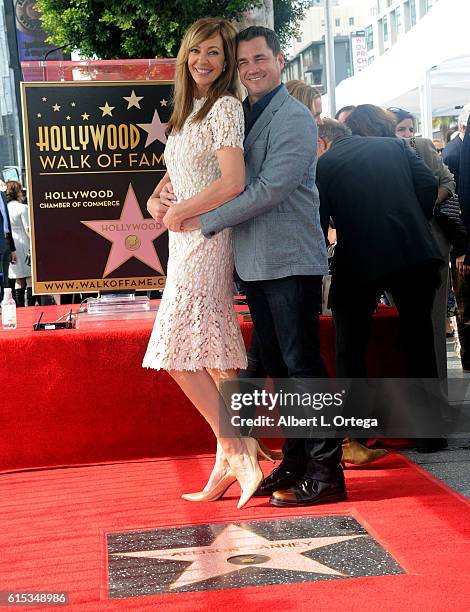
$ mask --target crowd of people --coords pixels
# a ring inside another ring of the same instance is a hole
[[[321,119],[321,94],[301,81],[280,82],[284,61],[275,32],[254,25],[238,33],[225,21],[204,18],[187,30],[177,58],[174,107],[168,128],[168,142],[165,153],[167,171],[146,204],[151,215],[169,229],[169,257],[166,287],[143,363],[145,368],[166,369],[209,423],[217,439],[216,463],[202,491],[182,495],[190,501],[215,500],[238,479],[242,492],[239,508],[253,496],[267,495],[275,506],[304,506],[343,500],[347,496],[341,463],[344,448],[340,439],[286,439],[282,462],[264,479],[257,458],[269,454],[251,437],[238,437],[219,405],[219,383],[227,377],[268,375],[274,379],[328,376],[320,354],[319,322],[323,277],[328,271],[325,236],[336,243],[330,297],[336,332],[337,376],[367,377],[366,355],[372,317],[380,293],[385,290],[399,311],[406,376],[418,378],[445,378],[445,330],[449,250],[452,245],[456,268],[463,280],[467,272],[466,243],[445,235],[434,218],[437,207],[455,193],[455,181],[431,142],[414,136],[414,118],[400,109],[387,110],[368,104],[340,109],[335,119]],[[247,359],[232,305],[232,270],[246,297],[255,327]],[[418,449],[428,453],[444,447],[445,439],[418,439]],[[377,458],[356,440],[365,461]],[[248,93],[242,104],[239,96],[238,77]]]

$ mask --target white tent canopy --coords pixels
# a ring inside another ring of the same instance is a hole
[[[428,137],[432,135],[432,116],[459,114],[459,108],[470,101],[470,0],[440,0],[418,24],[389,50],[358,75],[342,81],[336,88],[336,107],[369,103],[384,106],[399,106],[421,116],[423,132]],[[328,108],[327,95],[324,108]]]

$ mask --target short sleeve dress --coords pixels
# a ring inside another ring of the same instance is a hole
[[[225,229],[210,239],[205,238],[199,230],[188,232],[169,232],[169,255],[165,290],[143,362],[143,367],[168,370],[233,369],[246,368],[246,353],[238,321],[233,308],[233,258],[230,229]],[[216,101],[207,116],[200,122],[192,121],[205,99],[194,99],[193,109],[180,132],[169,135],[165,151],[165,161],[177,200],[185,200],[198,193],[221,175],[216,152],[226,146],[243,148],[244,118],[241,102],[232,96],[223,96]]]

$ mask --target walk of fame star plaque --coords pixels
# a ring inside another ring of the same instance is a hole
[[[143,81],[109,82],[86,82],[40,83],[22,83],[22,92],[28,174],[28,196],[32,234],[33,286],[36,294],[159,289],[164,287],[168,245],[166,228],[152,219],[146,209],[146,201],[166,171],[164,159],[165,131],[171,112],[172,83]]]
[[[341,580],[359,577],[395,575],[405,573],[390,554],[351,516],[322,516],[277,520],[221,523],[107,534],[108,560],[108,589],[110,598],[124,598],[143,595],[213,590],[336,579]]]

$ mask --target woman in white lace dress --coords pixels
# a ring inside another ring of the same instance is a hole
[[[156,188],[149,201],[157,199],[164,185],[171,181],[177,201],[163,219],[169,230],[169,257],[165,290],[143,363],[144,367],[167,370],[211,426],[218,440],[218,459],[204,491],[183,495],[186,500],[199,501],[218,499],[235,480],[239,481],[242,491],[238,507],[242,507],[256,490],[263,476],[257,461],[257,444],[255,439],[236,437],[235,432],[229,425],[228,414],[220,411],[218,385],[221,378],[235,378],[237,368],[246,368],[246,354],[238,322],[233,307],[233,260],[230,230],[224,230],[209,240],[199,231],[177,232],[183,219],[211,210],[235,197],[245,188],[245,170],[243,152],[244,124],[243,110],[238,95],[238,78],[236,70],[236,30],[228,21],[210,18],[197,21],[186,31],[177,58],[174,103],[174,109],[168,125],[169,136],[165,151],[167,172]],[[232,435],[222,437],[218,434],[222,426]]]

